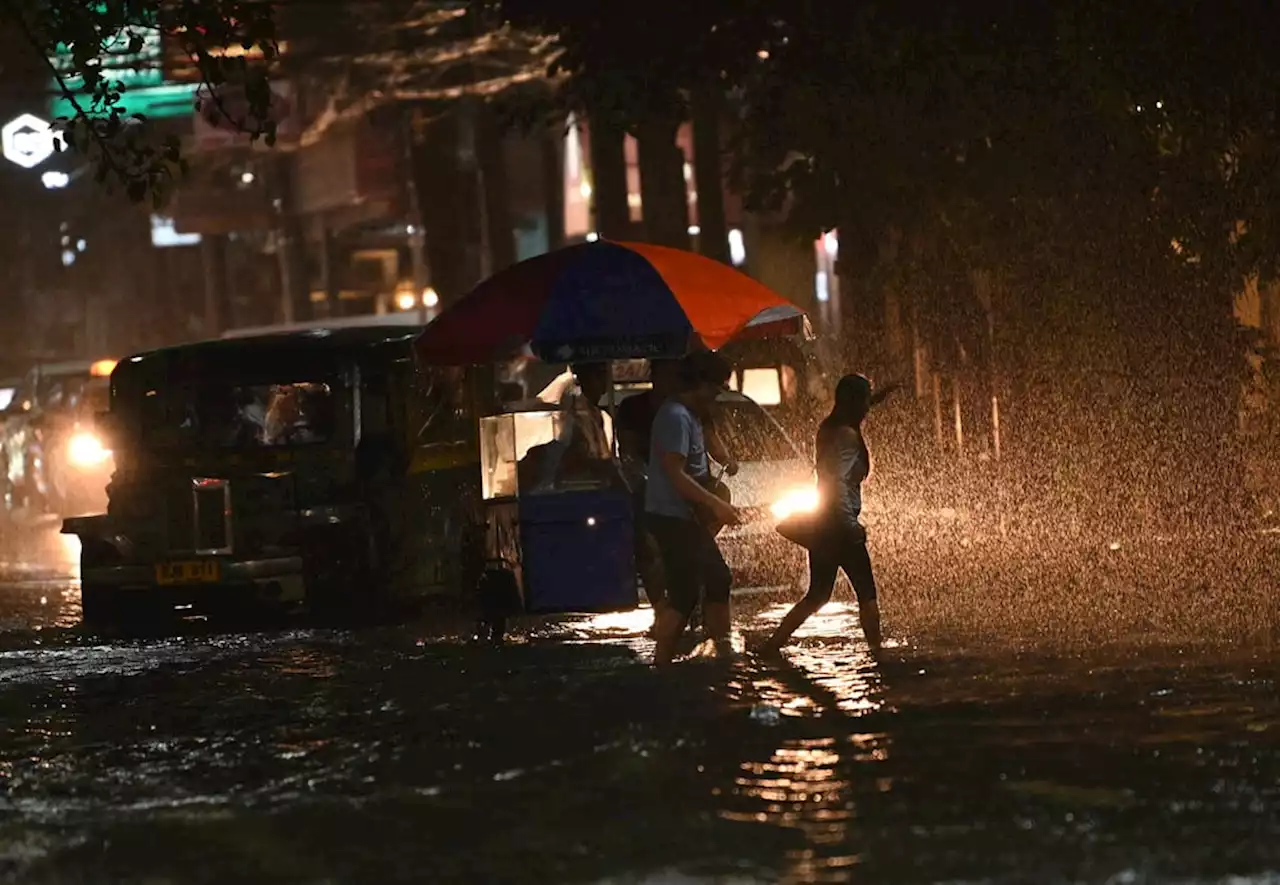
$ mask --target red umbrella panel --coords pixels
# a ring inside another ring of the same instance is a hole
[[[420,360],[429,365],[485,364],[507,358],[526,345],[540,359],[550,362],[677,357],[700,347],[716,349],[743,333],[754,337],[768,329],[808,331],[803,312],[766,287],[731,267],[693,253],[655,245],[601,241],[559,250],[521,262],[484,281],[430,324],[416,343]]]

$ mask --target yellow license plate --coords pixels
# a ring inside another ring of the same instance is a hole
[[[209,583],[217,583],[221,578],[220,565],[217,560],[199,560],[156,564],[155,569],[157,583],[161,585],[171,585]]]

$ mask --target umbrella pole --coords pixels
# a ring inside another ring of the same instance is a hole
[[[608,409],[611,433],[610,446],[614,461],[619,460],[620,454],[616,421],[616,388],[614,374],[614,361],[606,362],[608,382]]]

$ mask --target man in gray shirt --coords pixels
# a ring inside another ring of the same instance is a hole
[[[731,630],[730,593],[733,577],[706,522],[713,521],[734,526],[741,521],[737,510],[707,489],[709,466],[705,433],[699,415],[708,414],[732,372],[726,361],[711,352],[697,352],[686,357],[681,364],[681,392],[660,406],[653,421],[645,505],[647,526],[657,542],[667,581],[668,603],[657,612],[655,664],[671,663],[679,638],[701,596],[703,601],[705,626],[718,647],[728,643]]]

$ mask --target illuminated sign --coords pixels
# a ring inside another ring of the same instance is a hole
[[[105,78],[122,86],[121,95],[115,106],[124,115],[140,114],[152,118],[164,118],[190,115],[194,109],[197,84],[174,84],[166,82],[163,69],[164,47],[160,29],[155,27],[130,27],[105,43],[101,69]],[[83,79],[72,74],[75,64],[70,50],[60,44],[51,62],[84,110],[92,112],[92,94],[85,92]],[[70,118],[76,115],[76,106],[55,80],[53,84],[54,97],[49,108],[52,118]],[[134,37],[140,38],[141,45],[137,52],[128,52],[129,44]]]
[[[169,82],[199,84],[203,82],[203,76],[196,61],[188,51],[183,41],[183,32],[179,32],[164,37],[163,58],[163,76]],[[246,50],[242,46],[234,44],[225,48],[217,47],[209,47],[208,52],[213,58],[243,58],[248,63],[260,62],[265,59],[265,54],[259,45]],[[287,41],[278,41],[275,48],[278,55],[284,55],[287,50]]]
[[[197,233],[183,233],[177,231],[173,219],[156,215],[151,215],[151,233],[153,246],[160,248],[196,245],[201,242],[201,235]]]
[[[0,141],[2,145],[4,157],[19,166],[30,169],[41,164],[55,152],[55,137],[47,122],[31,114],[23,114],[8,122],[0,131]]]

